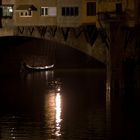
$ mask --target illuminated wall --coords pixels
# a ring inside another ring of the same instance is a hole
[[[121,12],[124,12],[131,17],[132,15],[132,17],[139,14],[140,12],[140,5],[138,0],[46,0],[48,1],[26,0],[23,1],[19,0],[15,0],[15,11],[14,15],[15,25],[20,26],[47,26],[51,25],[65,27],[77,27],[83,24],[97,24],[98,13],[107,12],[116,14],[121,14]],[[29,12],[29,10],[28,5],[32,5],[37,8],[35,9],[37,10],[31,10],[29,14],[31,15],[29,17],[27,12]],[[22,5],[26,5],[27,6],[26,10],[25,8],[18,9],[20,8],[18,7]]]
[[[71,27],[80,26],[81,24],[81,13],[82,15],[81,6],[81,0],[57,0],[57,8],[58,10],[57,23],[58,26]]]
[[[98,2],[97,4],[96,0],[82,0],[82,22],[87,24],[88,23],[96,23],[97,15],[97,10]]]
[[[38,1],[36,0],[37,1],[29,0],[25,0],[23,1],[19,0],[15,0],[15,25],[24,26],[34,26],[41,25],[39,26],[48,25],[56,25],[56,21],[57,17],[56,19],[57,14],[56,16],[48,15],[41,15],[41,9],[42,7],[47,9],[47,8],[51,7],[55,8],[56,6],[56,4],[57,0]],[[33,5],[36,9],[36,10],[31,8],[31,13],[29,17],[28,14],[25,13],[29,11],[29,6]],[[26,16],[21,16],[21,15],[25,15]],[[26,7],[28,8],[25,8]],[[50,12],[50,9],[49,10]]]

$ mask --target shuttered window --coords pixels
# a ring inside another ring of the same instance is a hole
[[[79,14],[79,8],[77,7],[62,7],[62,16],[78,16]]]

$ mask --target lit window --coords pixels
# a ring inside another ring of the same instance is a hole
[[[48,14],[48,7],[41,7],[41,14],[40,12],[41,16],[47,16]]]
[[[12,18],[13,14],[13,7],[11,6],[3,5],[1,8],[2,15],[1,13],[2,17],[6,17],[4,18],[8,17]]]
[[[48,15],[51,16],[56,16],[57,14],[57,12],[56,7],[49,7],[48,11]]]
[[[46,16],[47,14],[48,16],[48,8],[45,8],[45,12],[44,10]]]
[[[43,16],[56,16],[57,14],[57,12],[56,7],[41,7],[40,15]]]

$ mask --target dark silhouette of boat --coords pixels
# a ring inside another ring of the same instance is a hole
[[[23,63],[24,69],[28,71],[43,71],[52,70],[54,68],[54,64],[46,66],[31,66],[25,63]]]

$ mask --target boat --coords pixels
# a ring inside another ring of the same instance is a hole
[[[54,64],[46,66],[31,66],[25,63],[23,63],[24,69],[28,71],[41,71],[52,70],[54,68]]]

